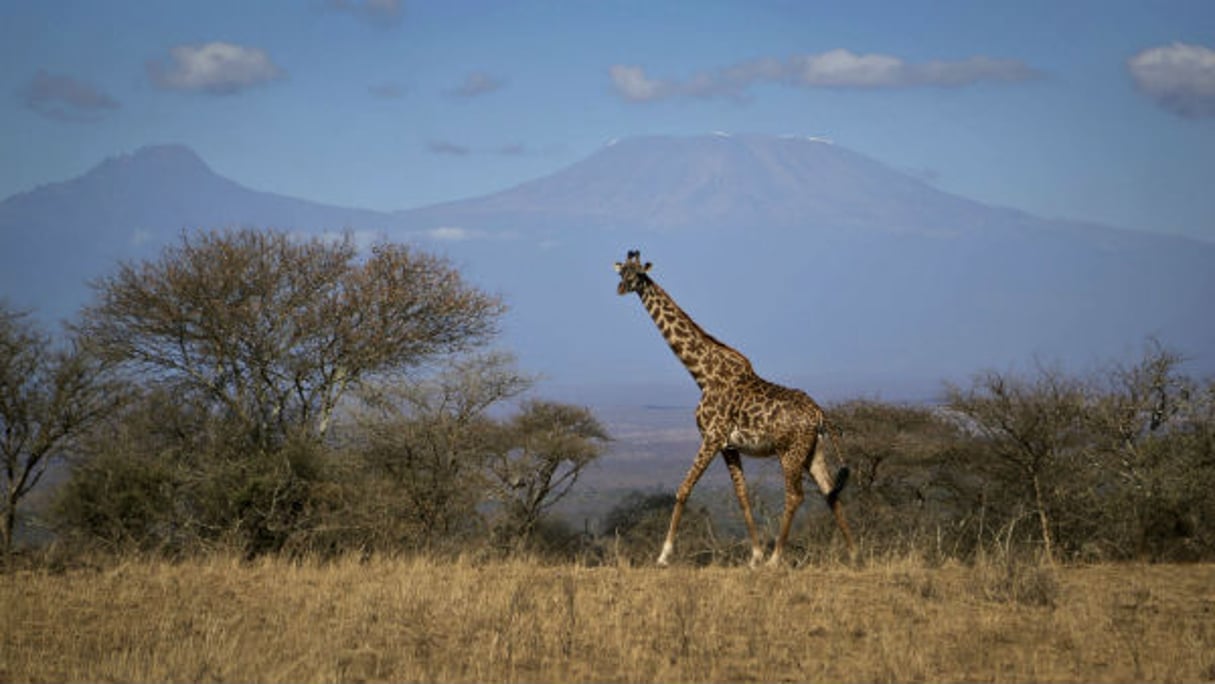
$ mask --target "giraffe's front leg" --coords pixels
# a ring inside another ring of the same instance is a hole
[[[750,538],[752,551],[749,566],[755,568],[763,559],[763,552],[759,537],[750,506],[745,477],[741,465],[741,458],[739,452],[733,449],[727,449],[722,452],[732,480],[735,492],[741,508]]]
[[[710,445],[709,439],[704,439],[696,457],[683,482],[676,492],[676,499],[668,530],[657,564],[664,567],[668,565],[674,550],[674,544],[676,533],[685,505],[695,485],[717,452],[716,448]]]

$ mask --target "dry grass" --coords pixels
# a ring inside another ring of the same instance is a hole
[[[1194,681],[1215,679],[1215,565],[1048,568],[1034,565],[927,566],[914,560],[871,563],[860,569],[838,566],[752,571],[740,568],[653,568],[550,566],[524,562],[489,563],[378,559],[320,564],[267,560],[250,563],[222,558],[181,562],[131,561],[89,569],[8,571],[0,588],[0,681],[732,681]]]

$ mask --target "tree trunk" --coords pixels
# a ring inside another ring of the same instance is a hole
[[[5,501],[5,505],[4,510],[0,511],[0,549],[0,557],[7,558],[10,554],[12,550],[15,527],[15,520],[16,504],[12,501]]]
[[[1047,561],[1053,564],[1053,542],[1050,530],[1049,516],[1048,516],[1039,478],[1037,473],[1032,473],[1031,478],[1035,499],[1035,503],[1037,514],[1039,520],[1044,548]]]

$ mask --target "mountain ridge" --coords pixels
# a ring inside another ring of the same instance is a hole
[[[253,189],[215,173],[193,150],[183,145],[161,144],[141,147],[131,153],[110,156],[76,177],[17,193],[0,202],[0,252],[22,256],[21,260],[5,258],[0,274],[0,290],[20,307],[35,309],[49,319],[65,318],[90,295],[86,282],[105,273],[120,260],[147,258],[191,229],[254,226],[310,231],[339,230],[355,225],[378,231],[392,226],[392,217],[367,210],[345,209]]]
[[[514,316],[516,330],[547,332],[529,339],[537,358],[560,359],[558,367],[605,366],[676,384],[687,378],[652,331],[622,335],[619,325],[653,327],[630,306],[613,300],[603,264],[636,247],[655,262],[654,275],[707,331],[752,357],[758,371],[791,382],[830,374],[872,378],[962,378],[975,370],[1038,358],[1083,367],[1135,355],[1146,337],[1158,337],[1214,367],[1215,329],[1204,312],[1215,291],[1215,245],[1186,238],[1044,218],[959,197],[852,151],[821,142],[761,136],[628,138],[560,171],[491,195],[399,213],[407,230],[423,234],[444,225],[446,234],[468,238],[449,246],[494,281],[511,282],[514,299],[530,303]],[[547,283],[520,276],[521,263],[539,264]],[[554,328],[552,314],[529,305],[541,301],[562,314],[564,325]],[[587,339],[608,340],[592,355],[578,351]],[[707,206],[699,201],[705,188],[728,195]],[[881,379],[865,385],[880,392]]]
[[[1215,347],[1215,327],[1206,311],[1215,292],[1215,243],[1070,221],[1052,220],[959,197],[858,153],[821,141],[755,135],[628,138],[603,147],[571,166],[487,195],[392,212],[342,208],[251,189],[214,172],[196,153],[181,145],[151,146],[104,160],[81,176],[11,196],[0,203],[0,294],[55,317],[67,317],[90,296],[85,282],[112,269],[116,260],[146,258],[190,229],[257,225],[314,234],[344,230],[413,243],[448,256],[479,286],[506,296],[510,307],[502,343],[518,352],[522,366],[567,383],[636,380],[677,386],[687,378],[635,302],[618,299],[609,264],[634,247],[656,263],[655,276],[706,330],[749,355],[762,374],[795,384],[805,378],[870,378],[861,390],[900,385],[900,378],[943,378],[1040,356],[1082,366],[1120,356],[1152,334],[1192,356],[1208,356]]]
[[[494,214],[513,214],[519,217],[548,217],[579,218],[593,228],[640,227],[659,230],[735,227],[758,221],[774,227],[787,227],[815,220],[838,224],[868,224],[883,218],[896,230],[903,226],[930,228],[913,220],[926,196],[938,210],[946,205],[951,213],[959,215],[994,209],[946,192],[850,150],[816,139],[745,135],[733,136],[644,136],[619,140],[556,172],[487,195],[395,212],[400,216],[425,217],[446,212],[478,221]],[[904,199],[896,207],[885,203],[883,217],[875,214],[866,199],[877,193]],[[577,197],[575,206],[556,200],[562,197]]]

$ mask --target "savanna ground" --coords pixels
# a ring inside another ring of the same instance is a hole
[[[1199,681],[1215,679],[1215,564],[1058,566],[990,560],[934,566],[917,559],[871,560],[851,565],[834,562],[776,569],[547,565],[537,562],[348,557],[327,563],[269,557],[249,562],[226,556],[181,561],[122,559],[63,568],[45,564],[6,571],[0,591],[0,681],[1072,681]]]

